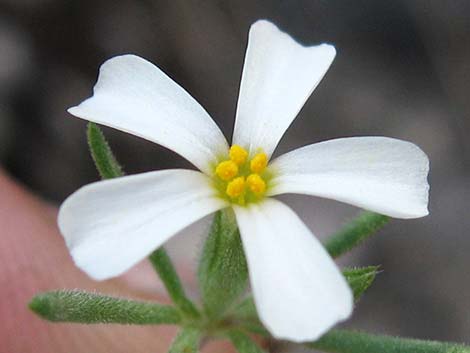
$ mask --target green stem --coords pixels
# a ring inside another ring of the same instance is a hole
[[[344,330],[332,330],[317,341],[312,343],[307,344],[308,347],[332,353],[470,353],[470,347],[458,344],[442,342],[403,338],[381,335],[375,335],[367,333]]]
[[[333,235],[326,241],[325,246],[326,249],[332,257],[337,257],[347,252],[364,241],[366,239],[388,223],[390,217],[368,211],[364,211],[355,219],[341,230]]]
[[[162,247],[152,253],[149,257],[151,263],[163,282],[170,297],[178,308],[189,318],[197,318],[200,316],[199,312],[193,303],[187,298],[186,294],[170,258],[164,248]]]

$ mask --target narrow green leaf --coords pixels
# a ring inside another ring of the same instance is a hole
[[[207,239],[204,245],[198,269],[198,278],[203,304],[206,312],[209,317],[214,318],[220,317],[229,307],[246,289],[248,277],[247,266],[241,241],[240,236],[232,210],[224,210],[216,213]]]
[[[87,128],[87,138],[90,151],[96,167],[102,179],[108,179],[118,177],[124,174],[121,167],[117,161],[108,144],[100,128],[95,124],[89,121]]]
[[[228,336],[235,347],[239,353],[263,353],[264,351],[248,336],[241,331],[237,330],[232,330],[228,332]]]
[[[379,269],[379,266],[367,266],[369,267],[349,268],[343,269],[343,273],[353,292],[355,301],[358,301],[362,295],[370,286],[374,280]]]
[[[390,217],[367,211],[364,211],[355,219],[341,230],[329,238],[325,243],[325,247],[332,257],[337,257],[349,251],[354,247],[358,245],[378,230],[388,223]]]
[[[191,318],[196,318],[200,316],[198,311],[194,304],[189,300],[185,293],[184,289],[168,254],[163,247],[161,247],[155,251],[149,256],[149,260],[160,277],[165,286],[170,297],[178,308],[187,316]]]
[[[421,340],[379,335],[375,335],[367,333],[336,329],[331,331],[315,342],[306,344],[308,347],[331,353],[470,353],[470,347],[453,343]]]
[[[70,322],[91,324],[98,323],[135,324],[141,325],[152,324],[177,324],[181,322],[181,317],[178,310],[171,306],[167,306],[149,302],[136,301],[106,296],[94,293],[90,293],[79,291],[54,291],[36,295],[29,304],[30,309],[43,318],[55,322]]]
[[[197,329],[191,328],[183,328],[178,334],[174,340],[170,348],[169,353],[194,353],[198,352],[200,340],[201,340],[201,333]]]

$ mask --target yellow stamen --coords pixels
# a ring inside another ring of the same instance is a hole
[[[245,178],[243,177],[238,177],[229,182],[226,188],[226,194],[232,198],[235,198],[240,196],[244,193],[245,185]]]
[[[238,145],[232,145],[229,152],[230,159],[238,165],[242,165],[246,160],[248,153],[244,148]]]
[[[267,171],[268,157],[260,148],[256,150],[259,151],[250,158],[247,150],[239,145],[232,145],[229,150],[229,159],[222,160],[215,168],[215,181],[214,185],[219,192],[220,197],[227,199],[229,202],[243,206],[248,203],[260,201],[264,196],[268,187],[271,176]]]
[[[215,172],[222,180],[228,181],[230,180],[238,174],[238,167],[236,163],[232,161],[223,161],[217,165]]]
[[[258,195],[264,193],[266,189],[266,184],[264,180],[257,174],[250,174],[247,178],[246,183],[249,189],[254,193]]]
[[[266,168],[268,160],[267,156],[265,153],[261,152],[261,153],[256,154],[252,159],[250,163],[250,170],[254,173],[260,173]]]

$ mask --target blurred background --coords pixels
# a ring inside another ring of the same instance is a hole
[[[268,18],[305,45],[332,42],[338,50],[336,61],[281,142],[277,154],[314,142],[345,136],[382,135],[413,141],[427,153],[431,162],[430,217],[405,221],[394,220],[375,237],[342,260],[343,265],[381,264],[383,271],[360,303],[353,318],[345,325],[382,333],[470,343],[470,178],[470,118],[470,2],[466,0],[327,1],[309,0],[292,1],[218,0],[197,1],[23,0],[0,0],[0,161],[2,167],[36,193],[57,205],[80,186],[98,179],[87,150],[84,122],[67,114],[66,109],[91,95],[100,64],[113,55],[135,53],[155,63],[193,95],[208,111],[227,135],[231,136],[248,28],[258,18]],[[132,136],[109,129],[104,129],[112,147],[128,173],[190,165],[170,151]],[[354,216],[359,210],[340,203],[311,197],[290,196],[282,198],[300,214],[316,235],[325,238]],[[198,248],[185,240],[195,238],[183,235],[172,240],[173,251],[184,261],[191,262]]]

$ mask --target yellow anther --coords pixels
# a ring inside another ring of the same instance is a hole
[[[232,145],[229,152],[230,159],[238,165],[239,165],[243,164],[246,160],[248,153],[244,148],[238,145]]]
[[[222,180],[228,181],[230,180],[238,174],[238,167],[236,163],[232,161],[223,161],[217,165],[215,172]]]
[[[264,180],[257,174],[250,174],[247,178],[246,183],[249,189],[254,193],[259,195],[260,194],[264,193],[266,189],[266,184]]]
[[[226,194],[232,198],[235,198],[240,196],[244,193],[245,187],[245,178],[243,177],[238,177],[229,182],[226,188]]]
[[[254,173],[260,173],[265,169],[267,165],[268,159],[267,155],[265,153],[261,152],[261,153],[256,154],[253,158],[250,163],[250,170]]]

